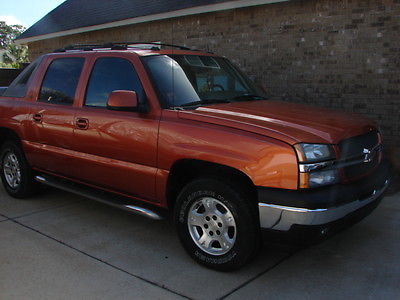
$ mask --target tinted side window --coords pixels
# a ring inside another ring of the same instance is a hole
[[[84,62],[84,58],[61,58],[53,61],[48,68],[48,69],[44,78],[40,92],[38,101],[56,104],[67,105],[72,105],[73,103],[75,93]]]
[[[135,91],[138,96],[139,103],[143,103],[144,97],[144,92],[138,76],[132,64],[128,60],[120,58],[98,58],[93,68],[89,83],[88,84],[85,103],[86,106],[99,107],[106,107],[108,97],[114,90],[126,90]]]
[[[20,98],[25,97],[28,88],[28,84],[31,78],[33,78],[34,71],[36,70],[42,58],[39,58],[33,62],[21,72],[11,84],[4,93],[3,96]]]

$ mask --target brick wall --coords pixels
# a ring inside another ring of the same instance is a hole
[[[185,45],[209,50],[225,56],[237,63],[247,74],[268,87],[270,95],[289,101],[301,102],[348,111],[367,116],[376,120],[380,125],[387,142],[392,147],[400,144],[400,0],[297,0],[287,2],[179,18],[86,33],[36,42],[29,44],[31,58],[66,45],[75,43],[119,41],[160,41]]]

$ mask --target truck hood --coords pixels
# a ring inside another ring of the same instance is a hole
[[[311,143],[323,143],[336,144],[343,139],[365,133],[376,128],[376,124],[365,118],[348,113],[321,108],[286,102],[265,100],[267,101],[254,101],[238,102],[226,104],[218,104],[205,107],[200,107],[194,110],[179,111],[179,117],[184,119],[210,123],[233,128],[267,136],[281,140],[292,145],[300,142]]]

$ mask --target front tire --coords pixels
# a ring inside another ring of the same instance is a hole
[[[9,195],[16,198],[26,198],[36,193],[37,191],[38,183],[34,181],[33,172],[28,163],[19,145],[12,141],[8,141],[3,144],[0,151],[1,169],[1,179],[6,190]]]
[[[184,187],[177,199],[174,218],[179,237],[185,249],[191,257],[199,263],[211,268],[222,271],[238,269],[252,259],[257,251],[260,242],[258,220],[252,202],[243,190],[217,179],[202,178],[193,181]]]

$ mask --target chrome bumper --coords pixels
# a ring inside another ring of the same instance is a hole
[[[340,206],[320,209],[311,209],[283,206],[263,203],[259,203],[259,210],[260,224],[261,228],[270,229],[281,231],[288,231],[294,225],[323,225],[338,220],[378,199],[383,193],[389,185],[389,180],[386,180],[381,189],[375,190],[369,197],[351,202]]]

